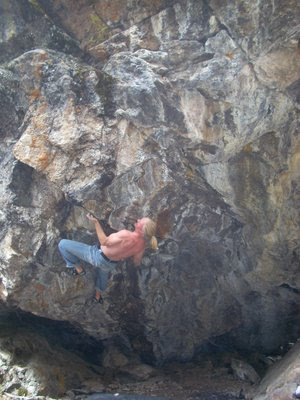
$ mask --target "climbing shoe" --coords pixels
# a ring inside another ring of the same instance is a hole
[[[75,269],[77,268],[72,268],[71,271],[71,275],[74,276],[82,276],[86,274],[85,270],[83,268],[82,271],[79,272]]]
[[[103,298],[101,297],[98,299],[97,299],[94,297],[93,296],[92,302],[95,303],[103,304]]]

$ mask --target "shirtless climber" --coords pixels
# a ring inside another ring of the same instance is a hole
[[[156,223],[149,218],[142,218],[135,223],[135,228],[134,232],[123,230],[106,236],[98,220],[92,214],[88,214],[87,218],[94,223],[100,246],[95,245],[91,246],[77,241],[63,239],[58,243],[59,250],[66,263],[67,268],[70,268],[73,275],[84,275],[85,271],[80,264],[80,259],[98,268],[95,296],[92,300],[97,303],[103,303],[102,292],[106,289],[108,280],[111,272],[116,266],[119,261],[132,257],[135,265],[138,266],[141,262],[145,250],[147,246],[157,250],[157,240],[155,236],[156,228]]]

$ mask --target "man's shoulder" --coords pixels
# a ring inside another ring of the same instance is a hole
[[[133,232],[132,232],[128,230],[124,229],[122,230],[121,230],[115,233],[114,235],[118,235],[118,237],[128,237],[132,236]]]

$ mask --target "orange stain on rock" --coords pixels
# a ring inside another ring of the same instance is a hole
[[[95,9],[98,15],[100,15],[105,21],[109,20],[116,23],[120,21],[121,18],[125,15],[126,15],[126,3],[124,2],[115,1],[109,0],[105,0],[100,3],[95,5]]]
[[[33,89],[29,96],[31,101],[33,101],[40,97],[41,94],[40,89],[36,89],[38,88],[34,89]]]
[[[41,293],[45,291],[46,289],[46,287],[40,283],[35,283],[34,286],[38,293]]]
[[[225,56],[231,60],[234,58],[234,53],[230,52],[226,53]]]
[[[50,161],[50,159],[48,153],[44,152],[38,157],[37,161],[40,167],[40,168],[44,169],[49,165]]]

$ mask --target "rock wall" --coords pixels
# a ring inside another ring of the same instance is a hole
[[[240,349],[270,352],[299,335],[299,177],[300,171],[299,115],[300,61],[299,2],[295,0],[226,2],[207,0],[121,2],[101,0],[34,0],[0,0],[1,35],[0,98],[1,171],[0,254],[1,297],[5,305],[56,320],[68,321],[98,340],[109,339],[129,347],[150,362],[191,359],[205,343],[220,343]],[[90,266],[85,277],[72,278],[66,272],[57,250],[58,240],[66,237],[93,243],[97,238],[84,215],[90,210],[103,222],[107,232],[130,227],[135,218],[148,215],[158,219],[159,252],[147,253],[140,268],[136,269],[128,262],[118,266],[108,288],[104,306],[88,304],[93,292],[95,272]]]
[[[299,385],[298,385],[300,373],[299,358],[299,343],[297,343],[295,347],[288,352],[284,358],[271,367],[259,386],[253,394],[253,400],[270,400],[281,399],[296,398],[294,395]]]

